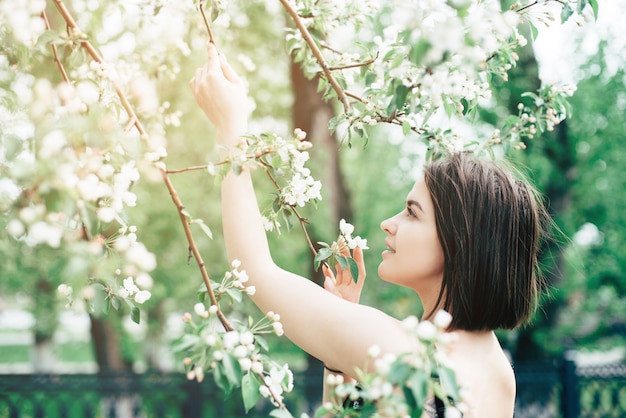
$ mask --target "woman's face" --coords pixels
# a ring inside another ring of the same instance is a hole
[[[379,276],[386,281],[416,290],[420,296],[437,295],[443,279],[444,255],[438,238],[432,201],[423,177],[417,181],[407,197],[404,210],[398,214],[382,222],[380,227],[388,234],[385,242],[388,249],[382,253],[382,260],[378,269]]]

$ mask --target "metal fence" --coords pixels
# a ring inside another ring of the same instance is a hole
[[[20,375],[0,375],[0,418],[133,418],[266,417],[273,408],[268,402],[263,402],[246,415],[242,407],[241,395],[237,389],[228,395],[215,386],[209,377],[201,385],[194,381],[187,381],[182,374],[145,373],[141,374],[53,375],[28,374]],[[613,365],[590,367],[577,367],[572,361],[561,360],[545,363],[520,364],[515,367],[518,387],[515,418],[549,418],[553,417],[574,418],[626,417],[626,365]],[[321,376],[296,376],[296,388],[299,392],[288,394],[286,401],[292,411],[311,411],[321,396]],[[308,407],[307,398],[313,407]]]

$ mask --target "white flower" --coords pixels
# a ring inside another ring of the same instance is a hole
[[[213,334],[209,334],[204,337],[204,339],[205,343],[209,346],[213,346],[215,345],[217,341],[217,337]]]
[[[343,219],[341,219],[340,222],[339,226],[340,232],[344,237],[349,238],[351,237],[353,232],[354,232],[354,226]]]
[[[220,361],[222,360],[224,355],[221,351],[217,350],[213,353],[213,358],[218,361]]]
[[[354,249],[358,247],[362,249],[370,249],[367,245],[367,239],[364,239],[358,236],[351,239],[348,239],[347,244],[348,248],[350,249]]]
[[[234,269],[233,274],[241,283],[246,283],[249,279],[249,278],[245,270],[237,271],[239,270],[235,270]]]
[[[202,316],[206,314],[208,315],[208,313],[204,304],[202,303],[196,303],[194,306],[194,310],[197,315]]]
[[[236,331],[229,331],[224,334],[223,339],[224,347],[228,348],[228,349],[232,348],[237,344],[239,343],[239,333]]]
[[[127,278],[123,280],[123,287],[127,290],[130,295],[134,295],[135,293],[139,292],[139,289],[135,284],[132,277],[127,277]]]
[[[270,391],[268,387],[264,385],[262,385],[259,387],[259,391],[262,396],[266,398],[268,398],[270,395]]]
[[[248,351],[246,347],[243,345],[238,345],[233,351],[233,355],[238,358],[243,358],[247,356],[248,355]]]
[[[144,289],[150,289],[153,287],[154,281],[152,278],[148,273],[143,272],[139,274],[138,274],[135,280],[136,285]]]
[[[262,363],[258,361],[253,361],[252,364],[251,370],[255,373],[259,374],[263,373],[264,368]]]
[[[231,263],[231,267],[234,269],[238,269],[241,265],[241,261],[237,259],[234,259]]]
[[[126,253],[126,256],[129,261],[135,264],[141,269],[145,271],[149,271],[153,270],[156,266],[156,258],[154,254],[150,253],[142,243],[137,243],[137,244],[128,249]]]
[[[124,298],[124,299],[129,297],[129,292],[124,288],[120,288],[117,293],[119,297]]]
[[[34,244],[39,244],[44,243],[53,248],[59,248],[63,234],[63,230],[59,227],[50,225],[45,222],[35,222],[29,229],[28,237],[32,240]]]
[[[294,135],[296,138],[297,139],[301,141],[305,139],[307,135],[307,133],[299,128],[296,128],[294,131]]]
[[[452,316],[447,312],[444,310],[439,310],[435,315],[433,322],[438,328],[445,329],[449,326],[452,320]]]
[[[418,318],[412,315],[405,318],[402,322],[403,328],[408,331],[410,331],[415,330],[419,323]]]
[[[255,343],[254,342],[254,336],[251,332],[247,331],[245,331],[240,334],[240,338],[239,339],[241,344],[246,345]]]
[[[252,361],[248,358],[241,358],[240,357],[239,362],[241,368],[243,372],[250,370],[252,365]]]
[[[137,292],[134,297],[135,302],[139,304],[143,304],[144,303],[151,298],[151,294],[149,291],[145,290],[140,290],[142,291]]]
[[[43,137],[41,141],[41,146],[38,153],[40,159],[44,160],[48,159],[57,154],[67,143],[66,137],[62,131],[58,130],[53,130]]]
[[[445,417],[448,418],[462,418],[463,415],[459,409],[453,406],[447,406],[445,412]]]
[[[114,208],[110,207],[102,207],[97,209],[97,216],[99,220],[105,223],[109,223],[115,220],[117,213]]]
[[[381,352],[381,350],[380,346],[376,345],[372,345],[368,350],[368,355],[373,358],[375,358],[379,356]]]
[[[60,284],[57,288],[57,290],[61,295],[65,297],[69,297],[71,296],[73,292],[73,288],[72,287],[65,284]]]
[[[245,290],[247,294],[251,296],[255,294],[256,292],[256,287],[254,286],[247,286]]]
[[[273,328],[275,333],[277,336],[281,336],[284,334],[283,325],[279,322],[274,322],[273,324]]]
[[[218,309],[217,305],[211,305],[209,308],[208,312],[211,314],[213,314],[217,313]]]
[[[16,238],[21,236],[25,233],[25,229],[24,225],[20,221],[16,219],[12,219],[8,224],[6,228],[8,233],[14,237],[16,237]]]
[[[437,333],[437,330],[433,323],[429,321],[423,321],[418,324],[416,331],[418,338],[424,341],[432,341],[435,337]]]

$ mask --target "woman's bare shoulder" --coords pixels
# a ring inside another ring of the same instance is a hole
[[[449,358],[465,395],[464,400],[469,411],[463,418],[483,417],[487,416],[500,417],[512,417],[515,400],[515,376],[510,362],[493,333],[457,332],[456,340],[449,348]]]

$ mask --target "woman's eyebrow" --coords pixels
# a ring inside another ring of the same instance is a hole
[[[414,200],[407,200],[406,204],[408,205],[406,206],[414,206],[418,208],[421,212],[425,212],[424,211],[422,207],[419,202],[418,202]]]

